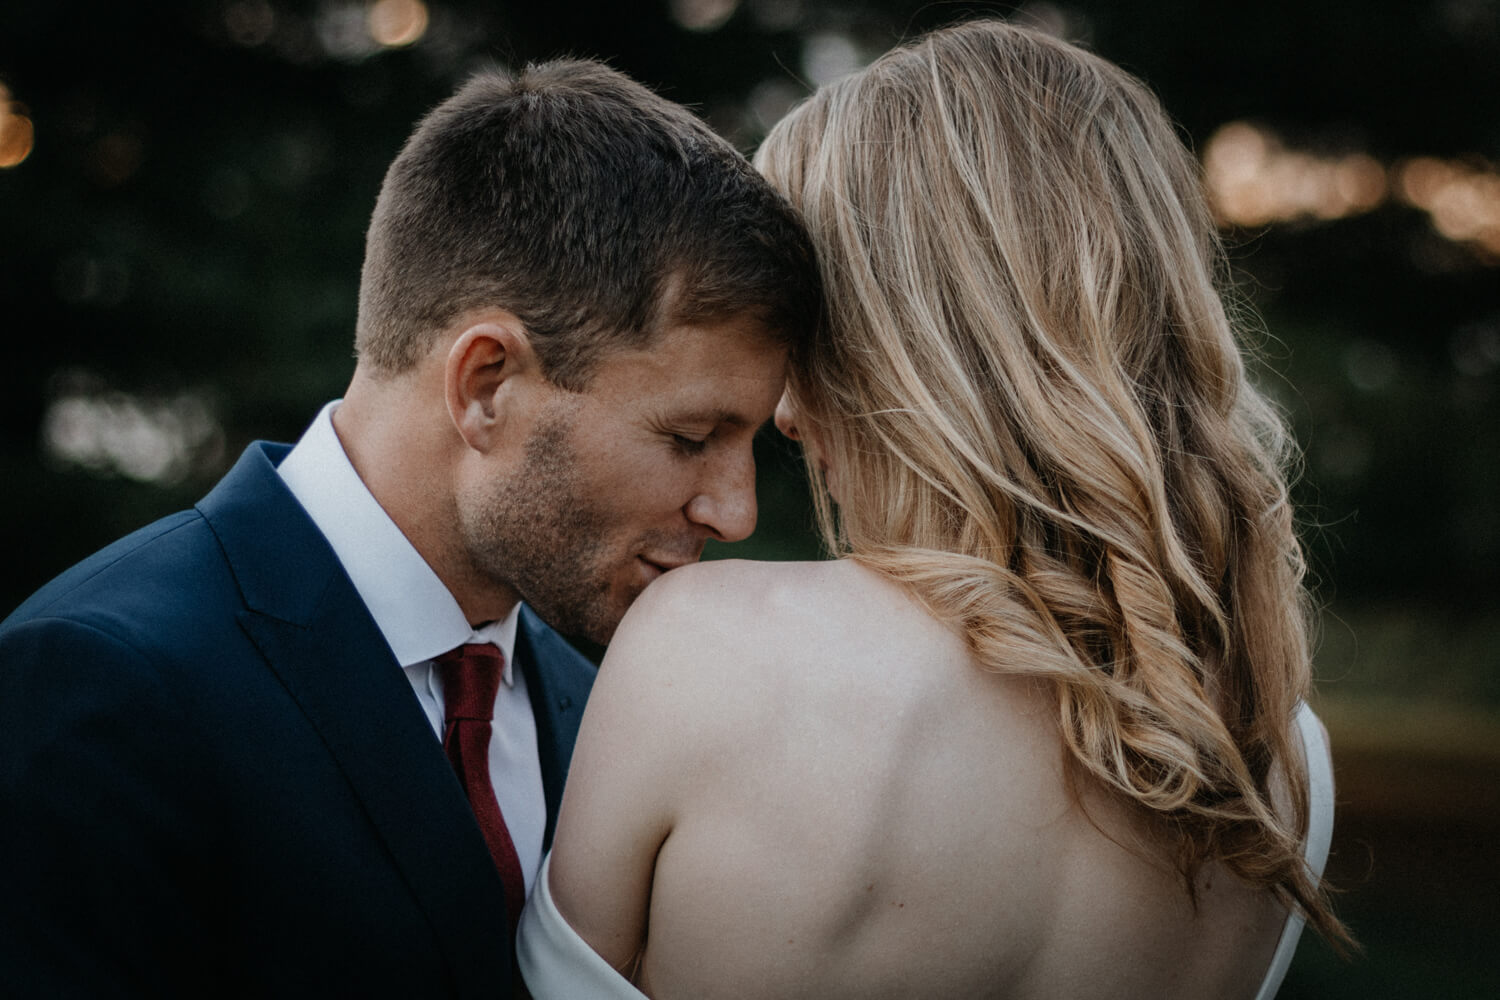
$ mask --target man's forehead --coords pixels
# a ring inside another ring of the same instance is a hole
[[[681,424],[755,427],[767,420],[784,383],[787,346],[769,333],[757,317],[747,315],[709,322],[668,326],[645,345],[609,352],[600,361],[589,386],[594,391],[652,414],[656,419]]]
[[[680,310],[675,315],[669,312],[666,319],[658,326],[651,339],[654,344],[673,339],[698,341],[712,344],[735,343],[748,350],[771,353],[788,349],[789,341],[785,333],[769,323],[760,309],[748,307],[734,312],[696,315],[686,310]]]
[[[647,343],[607,352],[601,359],[598,370],[605,371],[613,367],[658,369],[660,374],[691,377],[695,375],[764,378],[769,369],[782,370],[789,353],[789,345],[754,317],[746,316],[708,322],[670,326],[658,332]]]

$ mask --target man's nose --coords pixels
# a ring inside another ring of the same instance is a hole
[[[742,541],[753,532],[757,519],[757,508],[754,457],[748,442],[742,452],[718,467],[685,509],[688,519],[709,529],[715,539],[727,542]]]
[[[776,407],[774,416],[775,424],[779,431],[788,438],[795,441],[800,441],[800,434],[797,428],[795,411],[785,391],[780,398]]]

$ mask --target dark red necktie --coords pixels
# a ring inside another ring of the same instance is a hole
[[[494,704],[504,667],[504,656],[496,646],[487,644],[466,644],[434,659],[442,680],[445,705],[444,749],[462,784],[504,886],[510,935],[513,939],[525,899],[524,879],[519,859],[495,795],[489,768],[489,752]]]

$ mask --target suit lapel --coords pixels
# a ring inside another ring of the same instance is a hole
[[[458,996],[483,995],[509,981],[510,949],[506,946],[504,892],[461,787],[393,655],[323,537],[282,484],[271,463],[282,455],[266,445],[254,445],[199,508],[214,528],[244,592],[247,610],[239,616],[242,626],[337,761],[433,928],[438,947],[446,954]]]

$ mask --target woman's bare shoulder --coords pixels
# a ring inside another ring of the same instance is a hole
[[[798,561],[767,561],[736,559],[723,559],[692,564],[675,570],[656,581],[642,597],[679,598],[690,595],[695,599],[725,598],[736,607],[756,598],[772,597],[779,593],[833,587],[847,581],[854,564],[846,560]]]
[[[623,637],[635,643],[645,632],[681,651],[698,642],[717,644],[757,636],[762,642],[797,643],[841,641],[898,623],[910,628],[927,615],[899,585],[850,560],[787,562],[720,560],[678,568],[655,582],[634,605],[620,628]]]
[[[603,665],[606,673],[618,665],[621,673],[648,673],[655,682],[672,682],[679,696],[713,701],[728,697],[746,711],[773,694],[763,683],[776,678],[779,692],[829,690],[894,681],[900,688],[920,680],[929,685],[969,660],[962,640],[936,621],[898,584],[850,560],[811,562],[764,562],[724,560],[680,568],[654,582],[625,617]],[[913,673],[913,664],[934,664]]]

